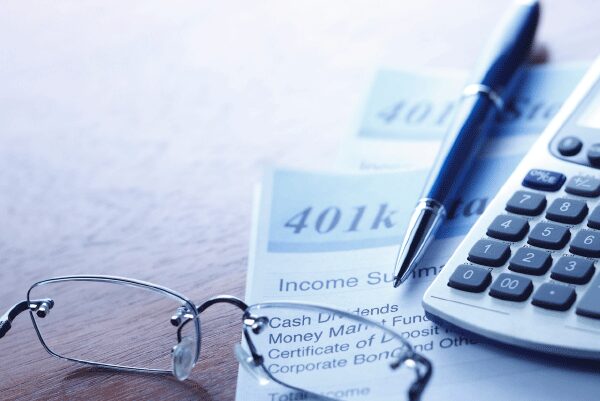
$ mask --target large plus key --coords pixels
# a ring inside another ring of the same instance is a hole
[[[581,300],[578,304],[575,312],[579,315],[593,318],[600,319],[600,275],[597,275],[584,295]]]

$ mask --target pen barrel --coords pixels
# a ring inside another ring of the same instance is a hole
[[[438,152],[438,156],[431,169],[424,187],[422,198],[435,199],[448,209],[453,197],[461,188],[467,175],[473,172],[469,168],[480,155],[487,138],[486,134],[496,117],[497,109],[491,99],[483,93],[475,95],[461,98],[452,122]]]
[[[443,220],[443,213],[465,181],[466,176],[471,173],[474,160],[479,157],[491,125],[498,111],[503,106],[503,97],[507,99],[514,86],[516,72],[525,61],[531,49],[539,19],[540,8],[538,0],[519,0],[503,19],[493,35],[473,72],[472,79],[464,90],[456,109],[453,120],[441,145],[439,151],[425,184],[421,201],[414,214],[397,259],[394,285],[398,286],[412,271]],[[437,210],[421,207],[425,201],[437,206]]]
[[[526,62],[531,50],[540,16],[540,5],[538,1],[532,0],[518,0],[514,4],[504,16],[492,34],[482,53],[479,57],[476,65],[473,69],[469,82],[484,85],[490,88],[498,95],[505,98],[504,90],[519,67]]]
[[[510,9],[494,32],[475,68],[467,89],[476,88],[475,94],[461,97],[451,124],[448,129],[424,188],[422,198],[435,199],[447,207],[452,197],[460,187],[469,173],[473,162],[480,154],[490,127],[504,99],[508,99],[517,82],[517,71],[527,58],[532,46],[539,19],[540,11],[539,2],[534,0],[520,0]]]

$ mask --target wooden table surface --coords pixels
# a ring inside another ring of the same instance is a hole
[[[199,301],[221,292],[243,296],[251,215],[252,190],[266,164],[279,164],[316,168],[332,166],[340,141],[352,129],[375,70],[381,66],[396,68],[468,68],[474,61],[490,30],[509,2],[481,0],[389,2],[375,4],[365,1],[158,2],[145,0],[134,2],[3,2],[0,13],[0,302],[3,309],[22,299],[31,282],[56,275],[87,273],[116,274],[156,282],[180,291]],[[20,316],[0,345],[0,399],[234,400],[237,367],[231,348],[239,340],[240,312],[220,305],[204,319],[203,359],[188,381],[180,383],[171,378],[89,369],[49,356],[38,342],[27,316]],[[592,1],[553,1],[545,1],[539,39],[551,62],[593,60],[600,47],[599,3]]]

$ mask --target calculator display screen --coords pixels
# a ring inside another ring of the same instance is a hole
[[[577,124],[584,127],[595,128],[600,129],[600,91],[596,90],[594,97],[588,101],[585,109],[578,120]]]

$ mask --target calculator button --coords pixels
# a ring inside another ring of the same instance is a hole
[[[566,192],[571,194],[588,197],[595,197],[600,196],[600,179],[588,176],[575,176],[569,180],[565,189]]]
[[[600,143],[595,143],[597,144],[594,144],[589,148],[587,156],[588,156],[588,159],[592,165],[596,167],[600,167]]]
[[[558,150],[562,156],[573,156],[577,154],[581,151],[583,145],[582,141],[577,138],[572,136],[569,136],[564,138],[559,142],[558,146]]]
[[[524,191],[517,191],[508,202],[506,206],[506,210],[513,213],[530,216],[536,216],[542,213],[546,206],[547,202],[544,195],[536,193]]]
[[[531,248],[519,248],[511,259],[509,265],[509,269],[516,272],[534,275],[542,275],[546,273],[552,264],[552,259],[549,253],[542,250]]]
[[[547,191],[558,191],[562,186],[567,178],[563,174],[555,172],[545,170],[535,169],[531,169],[524,179],[522,183],[524,186],[535,189]]]
[[[570,238],[570,231],[565,227],[556,224],[541,222],[534,227],[529,234],[528,243],[532,245],[544,248],[556,250],[561,249],[566,245]]]
[[[592,283],[577,305],[576,312],[579,315],[593,318],[600,319],[600,276],[597,276]]]
[[[550,283],[544,283],[538,288],[533,296],[532,303],[533,305],[547,309],[562,311],[568,310],[574,302],[576,298],[576,293],[574,289],[565,285]]]
[[[506,263],[506,262],[510,256],[510,247],[503,243],[492,240],[479,240],[472,248],[469,253],[468,260],[474,263],[495,267],[499,267]]]
[[[495,280],[490,289],[489,295],[496,298],[512,301],[524,301],[529,297],[533,289],[533,285],[530,279],[512,274],[502,273]]]
[[[597,206],[590,215],[588,219],[588,226],[592,228],[600,229],[600,206]]]
[[[488,228],[487,235],[497,239],[515,242],[522,240],[528,232],[529,228],[528,221],[520,217],[508,215],[501,215],[496,217],[492,223]]]
[[[554,200],[547,210],[546,215],[547,219],[563,223],[572,224],[580,224],[588,213],[588,208],[586,202],[579,200],[563,198],[559,198]]]
[[[588,230],[580,230],[576,235],[570,245],[570,251],[575,254],[583,256],[592,257],[596,258],[600,257],[600,232],[596,231]]]
[[[560,281],[573,284],[586,284],[591,278],[595,272],[594,262],[590,260],[574,256],[563,256],[555,264],[551,271],[551,278]]]
[[[465,291],[478,293],[483,291],[488,287],[491,282],[491,274],[487,269],[480,267],[469,265],[459,265],[449,279],[448,286]]]

